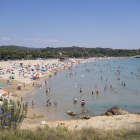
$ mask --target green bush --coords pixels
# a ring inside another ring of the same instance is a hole
[[[17,103],[15,103],[11,98],[8,104],[8,101],[4,99],[4,101],[1,107],[1,110],[2,114],[0,114],[0,116],[1,124],[0,122],[1,127],[8,126],[6,127],[13,128],[17,128],[17,126],[21,123],[22,123],[23,120],[27,112],[27,110],[22,104],[23,97],[22,99],[21,97],[21,101],[17,101]]]

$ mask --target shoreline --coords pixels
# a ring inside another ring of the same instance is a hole
[[[28,110],[27,117],[29,116],[29,118],[26,118],[24,120],[22,126],[21,124],[21,129],[24,129],[27,125],[27,123],[29,128],[29,126],[31,127],[35,125],[34,123],[36,123],[36,126],[40,126],[40,122],[43,120],[46,120],[46,116],[43,116],[42,113],[36,110],[29,107]],[[27,95],[31,93],[32,91],[33,93],[34,88],[31,84],[33,83],[31,82],[28,84],[30,89],[27,91],[22,95],[20,97],[22,96],[24,99],[25,100]],[[45,75],[40,78],[40,82],[39,80],[38,83],[41,84],[45,79],[49,77],[50,73],[52,75],[54,74],[53,70],[52,72]],[[90,60],[89,62],[85,62],[77,63],[73,66],[78,65],[82,63],[87,63],[91,62]],[[36,117],[32,118],[31,116],[33,116],[33,114],[36,114]],[[50,125],[52,122],[48,122],[46,123]],[[59,121],[61,124],[61,122],[65,122],[66,123],[65,119],[64,121]],[[76,120],[68,120],[71,121],[78,121]],[[112,59],[117,59],[115,58],[111,57],[113,58],[109,58]],[[28,124],[27,122],[32,122]],[[123,59],[122,57],[119,59]],[[68,66],[67,69],[64,70],[68,70]],[[102,116],[97,116],[100,117]],[[98,59],[97,61],[99,61]],[[32,94],[31,96],[33,96]],[[95,118],[94,116],[93,118]],[[58,122],[57,120],[56,122]],[[60,73],[60,70],[59,71]]]

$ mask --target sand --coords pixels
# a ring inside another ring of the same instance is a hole
[[[33,90],[34,86],[32,86],[33,82],[37,82],[37,84],[39,84],[43,81],[50,75],[55,74],[53,73],[62,70],[64,70],[75,65],[77,65],[81,63],[86,63],[95,61],[99,61],[98,60],[97,58],[93,58],[89,59],[74,59],[68,60],[71,62],[69,63],[65,63],[65,65],[60,65],[63,63],[58,60],[59,59],[45,60],[36,60],[16,61],[9,62],[9,61],[4,62],[0,62],[0,67],[4,68],[0,71],[0,78],[0,84],[4,84],[7,83],[8,77],[10,77],[11,73],[3,74],[2,73],[2,72],[6,73],[7,69],[11,69],[15,63],[17,66],[12,72],[14,72],[15,79],[8,79],[13,82],[9,83],[13,86],[1,86],[0,93],[2,93],[9,92],[10,94],[9,99],[8,96],[3,97],[8,99],[8,100],[12,98],[14,101],[18,100],[22,97],[24,98],[26,94],[27,94]],[[46,124],[47,124],[52,127],[55,127],[59,125],[66,126],[70,129],[80,129],[83,127],[91,127],[103,129],[109,129],[113,128],[118,129],[126,127],[131,129],[132,128],[137,124],[140,122],[140,116],[135,114],[122,115],[114,116],[109,116],[111,117],[105,116],[93,117],[88,120],[77,120],[63,121],[47,122],[48,121],[46,116],[36,110],[32,109],[33,108],[28,108],[27,118],[25,118],[20,128],[23,129],[33,129],[39,126],[44,127],[44,125],[41,125],[41,121],[46,121]],[[19,63],[23,63],[23,67],[27,67],[25,66],[29,64],[32,66],[29,68],[35,68],[34,65],[38,64],[42,67],[42,63],[50,65],[46,72],[39,72],[39,74],[40,80],[33,81],[32,82],[30,78],[32,73],[31,69],[27,72],[25,68],[25,71],[24,78],[22,74],[19,77],[19,72],[22,68],[17,65],[21,64]],[[22,84],[21,89],[22,90],[17,90],[17,88],[18,84]],[[53,63],[54,63],[58,64],[59,62],[60,67],[54,66],[53,68]],[[25,82],[25,86],[24,88],[24,84]],[[15,95],[16,93],[16,96],[12,96]],[[34,94],[30,95],[33,96]],[[107,58],[110,59],[112,58]]]

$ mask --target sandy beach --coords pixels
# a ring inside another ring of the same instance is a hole
[[[1,67],[0,74],[0,83],[1,87],[0,91],[1,95],[4,93],[8,93],[9,91],[9,98],[8,97],[8,95],[4,96],[3,97],[8,99],[12,99],[15,101],[20,99],[22,97],[24,98],[27,94],[33,91],[33,90],[36,86],[40,88],[42,82],[49,77],[54,74],[57,74],[58,71],[60,71],[68,69],[75,65],[77,65],[81,63],[85,63],[97,61],[100,59],[95,58],[91,58],[89,59],[69,59],[63,62],[60,62],[59,59],[41,60],[36,60],[16,61],[12,61],[0,62],[0,69]],[[45,116],[41,113],[34,109],[28,107],[28,111],[27,116],[24,120],[21,126],[21,129],[31,129],[35,128],[39,126],[43,127],[43,125],[41,125],[41,121],[46,121],[46,124],[51,125],[49,126],[55,127],[59,125],[64,125],[71,129],[80,129],[83,127],[93,127],[97,128],[106,129],[114,128],[118,129],[125,126],[126,127],[129,125],[131,129],[137,122],[140,122],[140,118],[139,115],[131,114],[125,115],[111,116],[109,117],[105,116],[93,117],[88,120],[79,120],[63,121],[47,122],[47,117]],[[100,60],[107,59],[112,59],[110,58],[101,58]],[[16,90],[19,85],[21,90]],[[32,93],[32,95],[30,96],[32,96],[36,93]]]

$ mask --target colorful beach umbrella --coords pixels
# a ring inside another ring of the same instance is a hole
[[[4,94],[1,94],[5,96],[9,94],[7,93],[3,93]]]
[[[13,74],[11,77],[15,77]]]
[[[21,86],[23,84],[18,84],[18,86]]]

